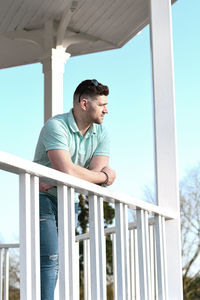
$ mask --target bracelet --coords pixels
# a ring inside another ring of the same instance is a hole
[[[105,185],[107,184],[109,180],[109,176],[108,175],[105,171],[100,171],[106,175],[106,179],[104,183],[102,184]]]

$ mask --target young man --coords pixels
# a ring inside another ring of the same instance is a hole
[[[109,166],[109,141],[107,133],[105,129],[102,125],[104,117],[108,112],[107,107],[107,97],[109,93],[108,87],[100,83],[96,80],[85,80],[79,84],[74,93],[73,109],[69,113],[58,115],[48,120],[41,131],[35,153],[34,161],[44,165],[96,184],[103,184],[107,186],[111,185],[115,179],[115,172]],[[41,300],[53,300],[58,270],[58,256],[57,233],[57,207],[56,188],[46,183],[40,182],[40,228],[41,274]]]

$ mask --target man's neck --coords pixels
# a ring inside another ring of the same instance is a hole
[[[77,113],[76,112],[73,108],[72,110],[72,114],[73,112],[74,119],[76,123],[78,128],[79,128],[79,130],[83,136],[85,135],[88,130],[91,126],[92,124],[87,122],[87,121],[79,117],[81,116]]]

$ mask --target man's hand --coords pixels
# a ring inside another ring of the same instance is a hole
[[[101,171],[107,172],[106,173],[108,176],[108,183],[107,181],[106,186],[112,185],[114,181],[116,178],[116,172],[110,168],[108,167],[104,167]]]
[[[39,191],[42,192],[48,192],[48,190],[54,188],[54,186],[48,184],[43,182],[40,182],[39,185]]]

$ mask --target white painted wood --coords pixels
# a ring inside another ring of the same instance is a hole
[[[140,209],[137,209],[137,214],[138,234],[138,244],[139,264],[140,285],[140,296],[142,300],[150,300],[151,298],[150,274],[149,250],[149,239],[148,218],[148,213]]]
[[[158,299],[160,299],[164,300],[168,299],[168,293],[167,278],[166,269],[165,240],[165,219],[160,216],[156,215],[155,218],[155,231],[156,243],[157,263],[157,270],[158,290]]]
[[[5,250],[4,261],[5,259],[4,268],[4,300],[9,300],[9,250],[7,247]]]
[[[30,190],[30,175],[26,173],[24,174],[20,174],[19,179],[19,214],[20,226],[19,224],[20,232],[20,296],[21,300],[28,300],[26,299],[32,300],[32,290],[31,267],[31,263],[30,265],[31,259],[31,226],[30,222],[31,218]]]
[[[75,270],[76,272],[75,263],[75,222],[74,199],[74,189],[67,187],[63,185],[58,187],[58,234],[59,256],[59,295],[60,299],[65,300],[69,299],[71,300],[75,300],[76,290],[75,292],[76,282],[76,277]]]
[[[18,243],[10,244],[5,243],[7,244],[0,244],[0,249],[11,248],[19,248],[19,244]]]
[[[169,299],[169,295],[168,291],[169,289],[168,284],[167,263],[166,240],[166,222],[165,217],[161,216],[159,216],[161,220],[162,239],[162,245],[163,261],[163,272],[166,279],[165,278],[164,285],[165,290],[166,300]]]
[[[43,167],[36,164],[19,159],[14,156],[6,154],[2,152],[4,156],[0,156],[0,166],[2,169],[6,169],[12,172],[19,173],[25,170],[33,174],[40,175],[47,178],[52,176],[53,180],[51,182],[55,183],[57,182],[69,184],[69,182],[76,187],[80,185],[80,189],[84,190],[87,189],[90,191],[96,191],[98,195],[104,196],[107,200],[111,202],[115,199],[119,199],[123,202],[122,195],[108,191],[106,189],[93,185],[82,180],[78,180],[70,176],[65,175],[60,172]],[[29,225],[26,226],[30,226],[31,215],[30,214],[30,209],[27,209],[27,204],[30,208],[30,194],[33,199],[33,192],[31,195],[30,187],[30,175],[26,174],[27,175],[20,175],[20,194],[24,197],[20,197],[20,201],[26,196],[28,200],[22,201],[23,205],[21,205],[26,212],[26,219],[25,223]],[[127,240],[125,227],[127,227],[125,220],[127,219],[125,216],[124,204],[121,202],[121,208],[118,212],[118,218],[123,226],[120,229],[121,240],[123,240],[123,244],[125,246],[122,252],[124,252],[123,258],[124,264],[124,285],[127,281],[126,272],[126,254],[126,243],[124,243]],[[168,209],[157,208],[156,206],[152,205],[149,206],[135,199],[127,197],[123,197],[126,198],[126,202],[130,207],[141,204],[141,208],[146,207],[149,211],[154,212],[168,213]],[[97,213],[99,209],[95,213],[95,222],[99,223],[98,218],[99,214]],[[102,235],[102,231],[99,231],[99,225],[95,227],[98,233],[98,234]],[[141,221],[147,225],[146,217]],[[99,263],[100,259],[100,255],[99,254],[98,267],[100,270],[100,265]],[[175,221],[167,221],[169,224]],[[144,242],[146,243],[146,249],[148,246],[148,242]],[[98,208],[98,201],[96,201],[96,205]],[[20,215],[25,217],[25,213]],[[119,229],[119,224],[115,227]],[[95,241],[96,245],[100,243],[98,242]],[[99,287],[101,281],[99,279]],[[149,231],[145,229],[144,232]],[[117,215],[117,209],[116,211],[116,217]],[[68,216],[66,220],[69,220]],[[111,229],[111,233],[112,231],[115,229]],[[71,243],[71,238],[69,238],[69,239]],[[135,227],[134,223],[132,226]],[[24,236],[29,239],[26,235]],[[26,280],[30,277],[28,276]],[[143,227],[145,228],[145,224]],[[23,231],[24,233],[24,226]],[[22,163],[25,162],[25,164]],[[28,213],[28,219],[27,217]],[[72,269],[75,270],[75,268]]]
[[[3,263],[4,249],[2,248],[0,248],[0,300],[2,300],[3,288]]]
[[[97,42],[81,43],[70,47],[70,52],[73,56],[88,53],[92,53],[111,49],[121,47],[136,34],[138,30],[142,30],[149,22],[148,8],[148,4],[146,0],[127,0],[129,1],[118,0],[100,1],[88,0],[86,1],[72,1],[72,3],[80,3],[74,12],[72,18],[69,23],[68,30],[64,33],[69,34],[72,32],[83,32],[94,37]],[[70,1],[57,0],[57,1],[50,0],[36,1],[19,0],[11,1],[0,1],[0,34],[0,43],[2,46],[0,49],[0,67],[8,67],[39,62],[44,50],[42,46],[38,47],[34,44],[27,43],[23,41],[9,40],[4,39],[4,33],[11,32],[24,29],[30,31],[34,30],[34,28],[41,28],[45,37],[45,23],[49,20],[55,20],[54,37],[56,41],[56,35],[58,28],[58,23],[61,18],[66,6]],[[16,49],[15,56],[11,56],[13,48]]]
[[[73,14],[73,11],[70,9],[71,3],[70,1],[67,6],[63,12],[59,24],[57,32],[57,35],[56,46],[61,46],[63,45],[63,41],[65,36],[65,34],[67,27],[68,26],[70,21]]]
[[[152,299],[151,296],[152,292],[151,291],[151,281],[150,264],[150,247],[149,230],[149,216],[147,211],[144,211],[144,215],[145,233],[145,239],[146,259],[146,267],[147,285],[149,297],[149,300]]]
[[[125,242],[124,231],[124,205],[121,203],[116,203],[115,206],[115,212],[116,232],[116,246],[117,266],[117,291],[118,299],[125,300],[126,298],[126,284],[125,279],[126,281],[126,277],[125,270],[126,272],[125,265],[125,251],[124,246]]]
[[[87,240],[87,244],[88,258],[88,285],[87,289],[88,289],[87,297],[89,297],[84,299],[87,300],[85,299],[91,300],[91,285],[92,283],[90,279],[91,279],[91,261],[90,257],[91,259],[90,250],[90,240]]]
[[[135,299],[139,300],[140,299],[139,282],[139,274],[138,255],[137,236],[137,231],[136,229],[132,229],[130,230],[129,231],[129,237],[130,243],[129,241],[130,255],[130,286],[131,294],[130,298],[135,300]]]
[[[9,24],[9,25],[6,26],[8,32],[13,31],[13,27],[14,28],[16,29],[19,24],[19,19],[21,24],[21,21],[27,13],[28,17],[29,20],[30,18],[30,14],[33,8],[29,3],[29,8],[27,11],[27,6],[26,1],[22,0],[24,1],[20,1],[24,3],[20,5],[20,9],[16,10],[14,15]],[[16,0],[15,3],[17,2]],[[18,4],[19,6],[19,3]]]
[[[68,222],[68,204],[67,206],[68,198],[68,190],[66,186],[58,186],[57,194],[58,196],[58,238],[59,260],[59,293],[60,299],[66,300],[70,300],[69,293],[69,276],[71,275],[69,272],[69,247],[68,242],[69,244]]]
[[[5,15],[5,16],[1,22],[1,29],[4,31],[8,30],[10,21],[12,20],[12,18],[16,13],[18,7],[22,5],[21,4],[22,0],[19,0],[19,2],[15,1],[12,2],[12,4],[7,11]]]
[[[80,260],[79,255],[79,242],[76,242],[75,245],[75,253],[74,257],[75,273],[75,284],[74,282],[75,287],[74,296],[75,294],[74,299],[79,300],[80,298],[80,275],[79,260]]]
[[[129,238],[128,221],[128,209],[127,205],[124,205],[123,210],[123,215],[124,223],[123,221],[124,239],[124,253],[125,271],[125,298],[126,300],[130,300],[130,268],[129,251]]]
[[[4,18],[4,16],[5,18],[8,11],[8,7],[10,7],[14,1],[15,0],[9,0],[5,2],[3,2],[1,3],[0,18],[2,21]]]
[[[61,47],[57,49],[51,49],[42,57],[41,61],[43,65],[44,81],[44,119],[45,123],[50,117],[63,112],[63,79],[64,67],[67,60],[70,56],[70,54],[65,52],[65,48]]]
[[[49,182],[54,185],[57,185],[57,183],[68,185],[73,187],[81,193],[86,194],[90,192],[95,194],[100,195],[105,198],[112,203],[115,201],[113,199],[122,203],[127,204],[129,208],[134,209],[137,207],[141,208],[152,213],[156,213],[164,216],[170,219],[176,217],[177,215],[173,213],[174,212],[167,207],[164,207],[151,204],[141,200],[110,190],[89,182],[69,175],[47,167],[32,162],[4,152],[0,151],[0,168],[9,172],[19,174],[25,172],[29,172],[30,174],[42,177],[42,180],[47,181],[47,178],[50,178]]]
[[[167,269],[169,289],[169,299],[182,299],[182,281],[181,258],[180,224],[179,215],[179,203],[177,175],[176,146],[175,102],[174,87],[173,53],[172,46],[172,32],[171,9],[171,0],[150,0],[150,27],[151,39],[152,59],[153,81],[154,107],[155,144],[156,176],[158,206],[167,207],[175,213],[175,220],[166,223],[167,259]]]
[[[90,280],[91,276],[90,271],[90,242],[87,238],[87,240],[84,240],[84,300],[91,300],[91,284]]]
[[[77,299],[76,281],[80,280],[77,278],[79,278],[76,273],[76,267],[75,261],[77,257],[76,258],[75,238],[75,205],[74,201],[75,197],[74,189],[68,187],[68,200],[67,198],[68,206],[68,220],[69,244],[69,267],[70,281],[69,279],[70,290],[69,288],[70,296],[70,300]]]
[[[99,257],[99,241],[98,236],[99,232],[98,227],[98,214],[97,212],[98,206],[97,202],[98,200],[96,195],[89,195],[89,220],[90,244],[90,248],[91,274],[91,279],[90,279],[92,283],[91,286],[91,299],[100,300],[100,282]]]
[[[38,8],[36,12],[31,19],[30,21],[29,19],[29,25],[32,24],[36,23],[40,20],[44,18],[44,11],[47,12],[48,12],[49,6],[51,6],[52,2],[52,0],[51,1],[45,0],[43,1],[38,3],[37,9]],[[58,0],[57,5],[59,5],[59,0]],[[53,18],[47,18],[47,20],[51,19]]]
[[[84,278],[83,282],[84,290],[84,299],[87,299],[88,291],[88,268],[87,270],[88,264],[88,257],[87,244],[87,240],[84,240],[83,243],[83,274]]]
[[[98,224],[98,230],[99,250],[99,266],[100,292],[100,299],[105,300],[106,300],[107,296],[106,285],[106,248],[105,244],[104,225],[104,218],[103,203],[103,199],[102,197],[98,197],[97,200],[97,204]]]
[[[152,299],[155,299],[156,297],[156,279],[155,268],[156,270],[155,261],[155,250],[154,233],[154,227],[152,224],[150,227],[149,225],[149,230],[150,254],[150,269],[151,287],[151,295]]]
[[[139,261],[138,244],[138,231],[136,230],[134,230],[134,240],[135,254],[135,258],[134,262],[135,268],[135,285],[136,289],[135,291],[136,299],[139,300],[140,300],[140,287],[139,270]]]
[[[35,176],[31,176],[31,229],[31,236],[32,242],[31,251],[32,279],[32,295],[33,299],[41,300],[40,299],[41,295],[40,290],[40,230],[39,209],[39,178]]]
[[[130,282],[131,294],[131,299],[136,299],[136,295],[135,290],[136,292],[135,277],[135,271],[134,260],[135,256],[134,241],[134,230],[129,230],[129,247],[130,263]]]
[[[112,235],[112,247],[113,263],[113,271],[114,287],[114,300],[117,300],[118,299],[117,290],[117,259],[116,242],[116,235],[114,232]]]

